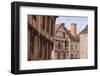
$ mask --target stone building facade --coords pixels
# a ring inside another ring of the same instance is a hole
[[[88,52],[87,54],[88,50],[88,24],[80,33],[80,57],[81,59],[85,59],[88,58]]]
[[[28,32],[27,30],[28,34],[28,59],[29,61],[34,60],[46,60],[51,59],[51,53],[53,49],[53,40],[55,29],[55,24],[56,16],[40,16],[32,15],[28,15],[27,20],[28,18],[28,24],[27,22],[28,26]]]
[[[74,23],[71,24],[71,30],[69,30],[66,28],[65,27],[64,23],[60,24],[56,24],[55,27],[55,31],[54,44],[54,48],[52,54],[52,59],[79,59],[80,57],[80,53],[79,50],[80,52],[79,47],[79,36],[77,34],[77,25]]]

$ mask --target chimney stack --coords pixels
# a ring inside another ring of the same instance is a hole
[[[71,34],[74,36],[78,35],[77,34],[77,24],[75,23],[71,23]]]

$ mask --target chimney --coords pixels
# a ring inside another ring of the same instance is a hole
[[[78,35],[77,34],[77,24],[75,23],[71,23],[71,34],[74,36]]]

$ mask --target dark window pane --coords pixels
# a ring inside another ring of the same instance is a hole
[[[63,53],[63,59],[66,59],[66,53]]]
[[[63,36],[65,39],[65,33],[63,31]]]
[[[73,54],[71,54],[71,59],[73,59]]]

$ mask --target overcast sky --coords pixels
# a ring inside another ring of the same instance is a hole
[[[77,25],[77,32],[79,32],[83,30],[86,26],[88,23],[88,17],[84,17],[76,16],[59,16],[58,18],[57,16],[56,23],[56,24],[65,23],[65,27],[69,29],[70,31],[70,24],[72,23],[76,23]]]

